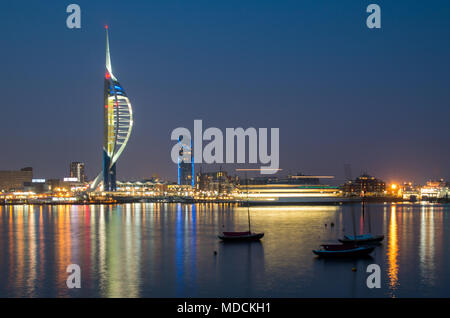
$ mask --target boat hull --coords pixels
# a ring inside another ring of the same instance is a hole
[[[264,235],[264,233],[250,233],[252,234],[236,235],[219,235],[218,238],[225,242],[236,242],[253,241],[257,241],[261,239]]]
[[[374,249],[374,247],[360,246],[357,247],[348,249],[336,250],[328,250],[324,249],[320,250],[313,250],[313,253],[319,256],[319,257],[332,258],[354,257],[366,256],[370,254]]]
[[[366,244],[371,243],[378,243],[384,240],[384,235],[376,235],[374,236],[373,236],[365,238],[358,238],[357,236],[356,243],[362,243]],[[342,243],[350,243],[355,242],[355,240],[351,238],[347,237],[345,237],[341,239],[337,239]]]

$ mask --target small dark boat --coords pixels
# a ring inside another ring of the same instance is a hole
[[[218,236],[221,240],[226,241],[231,241],[235,242],[242,241],[257,241],[261,239],[264,235],[264,233],[253,233],[249,231],[245,231],[247,232],[223,232],[223,234]]]
[[[355,236],[348,235],[344,235],[344,238],[338,240],[343,243],[349,243],[353,242],[360,243],[377,243],[381,242],[384,238],[384,235],[383,235],[382,235],[362,234],[364,235],[356,235],[356,239],[355,240]]]
[[[371,246],[360,246],[352,244],[328,244],[326,245],[321,245],[322,248],[319,250],[313,250],[313,253],[321,257],[331,257],[335,258],[342,257],[350,257],[367,256],[373,251],[375,247]]]
[[[248,189],[247,190],[247,203],[248,225],[248,231],[242,232],[224,232],[220,235],[218,235],[218,238],[224,241],[231,242],[259,241],[264,235],[264,233],[255,233],[251,232],[251,227],[250,210],[248,202]],[[247,176],[246,178],[247,181],[248,182]],[[248,187],[248,183],[247,183],[247,187]]]

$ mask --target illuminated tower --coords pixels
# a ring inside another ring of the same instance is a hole
[[[188,146],[183,140],[181,136],[178,141],[180,145],[180,150],[178,160],[178,185],[191,185],[193,188],[195,184],[194,171],[194,161],[192,149],[192,141]]]
[[[105,25],[106,37],[106,68],[104,84],[104,127],[103,150],[103,169],[91,185],[91,189],[95,190],[103,178],[103,191],[116,191],[116,163],[124,149],[129,139],[133,124],[133,120],[131,104],[123,88],[113,74],[111,65],[109,45],[108,27]]]

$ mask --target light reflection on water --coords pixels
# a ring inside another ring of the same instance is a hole
[[[447,243],[450,226],[449,205],[368,204],[364,215],[356,205],[356,227],[359,234],[371,228],[374,234],[385,233],[385,240],[370,257],[356,260],[325,260],[316,258],[311,251],[323,243],[333,242],[344,234],[354,234],[350,206],[251,207],[252,230],[265,232],[265,236],[260,243],[226,244],[219,241],[216,236],[222,230],[247,230],[247,209],[231,205],[207,204],[194,205],[139,203],[140,204],[75,206],[0,206],[0,296],[7,297],[297,297],[450,297],[450,249]],[[379,264],[382,271],[382,289],[369,290],[366,286],[366,266],[373,263]],[[67,266],[72,263],[79,264],[82,270],[81,290],[66,288]]]
[[[388,241],[388,248],[387,252],[389,269],[388,270],[388,274],[390,282],[389,281],[389,286],[392,292],[396,291],[398,284],[398,264],[397,260],[398,256],[398,239],[396,207],[395,205],[391,205],[391,212],[389,224]],[[391,294],[394,295],[394,293]]]

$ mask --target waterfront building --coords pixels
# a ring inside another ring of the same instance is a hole
[[[142,194],[160,196],[165,195],[167,191],[167,183],[161,182],[157,179],[149,179],[151,180],[131,181],[126,181],[122,182],[117,180],[117,192],[121,192],[125,193],[129,195],[135,194],[136,195]]]
[[[186,185],[172,184],[168,184],[167,187],[167,191],[169,196],[193,196],[194,194],[194,190],[190,184]]]
[[[401,188],[401,195],[403,199],[404,200],[415,201],[421,198],[420,187],[419,187],[415,185],[411,182],[407,182],[409,183],[404,183],[402,187]]]
[[[207,173],[201,172],[197,173],[196,180],[196,188],[201,191],[208,192],[216,192],[219,194],[228,193],[232,192],[236,185],[239,179],[236,177],[229,176],[226,171],[218,171],[214,172],[205,172]]]
[[[47,193],[50,191],[50,187],[48,183],[47,183],[45,179],[32,179],[32,182],[24,182],[24,186],[23,188],[24,192],[31,192],[37,194],[43,193]]]
[[[372,176],[364,174],[354,180],[350,180],[345,183],[342,187],[343,192],[347,195],[366,196],[381,196],[385,195],[386,187],[385,182]]]
[[[85,164],[82,162],[72,162],[70,165],[70,177],[73,178],[77,178],[78,182],[82,182],[83,184],[86,180],[85,171]]]
[[[64,192],[80,192],[85,191],[87,187],[86,183],[79,182],[77,178],[71,177],[67,177],[62,179],[50,179],[46,181],[46,183],[51,191],[51,192],[55,193],[63,191]]]
[[[193,176],[192,171],[192,164],[187,162],[180,161],[178,165],[178,174],[179,172],[178,180],[179,180],[178,184],[181,185],[189,185],[193,187],[194,185],[194,179],[191,177]]]
[[[103,191],[116,191],[117,186],[116,181],[116,164],[119,158],[127,144],[132,130],[133,122],[132,108],[128,97],[124,89],[113,74],[112,69],[110,56],[108,26],[105,27],[106,35],[106,67],[104,83],[104,102],[103,106],[104,116],[103,160],[103,168],[101,173],[96,177],[91,185],[91,189],[95,190],[103,180]]]
[[[194,161],[192,147],[192,141],[188,144],[184,142],[182,136],[178,141],[180,145],[180,150],[179,152],[177,168],[178,168],[178,185],[190,185],[193,189],[195,185],[194,170]]]
[[[0,191],[12,191],[19,190],[23,189],[25,182],[31,183],[33,178],[33,169],[29,166],[18,171],[8,170],[0,171]]]

